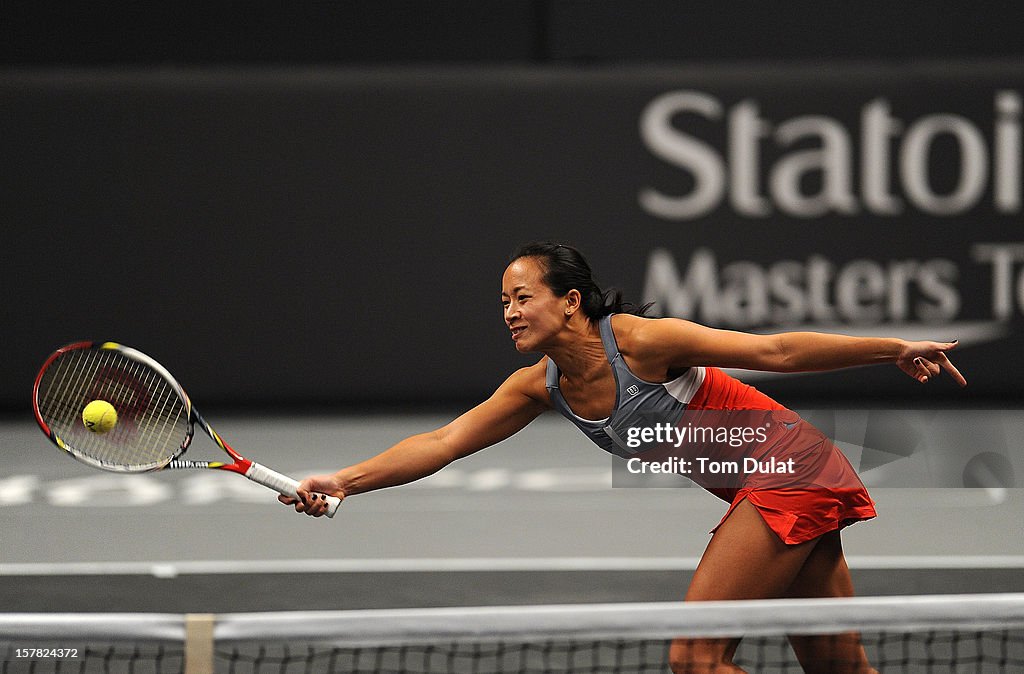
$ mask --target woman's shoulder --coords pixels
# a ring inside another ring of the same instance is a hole
[[[611,318],[613,331],[617,339],[626,339],[647,340],[663,338],[667,334],[685,332],[701,326],[685,319],[642,316],[630,314],[613,314]]]
[[[646,326],[656,319],[649,317],[623,313],[610,315],[611,324],[617,336],[621,333],[625,334]]]
[[[651,331],[658,319],[626,314],[616,314],[611,317],[611,326],[619,353],[627,359],[627,365],[639,376],[646,378],[658,375],[663,368],[658,364],[651,368],[651,362],[653,354],[652,347],[657,339]]]
[[[547,373],[549,358],[545,356],[534,364],[525,366],[512,373],[504,384],[545,404],[549,402],[546,384]]]
[[[612,325],[619,351],[626,359],[627,363],[636,375],[648,381],[661,381],[671,377],[672,372],[679,369],[681,360],[686,360],[685,356],[687,345],[694,337],[695,324],[682,319],[672,318],[656,318],[619,314],[612,316]]]
[[[616,314],[611,317],[611,328],[622,353],[643,351],[663,338],[665,329],[670,327],[669,323],[680,322],[675,319],[654,318],[629,314]]]

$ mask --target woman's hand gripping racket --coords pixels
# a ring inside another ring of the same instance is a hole
[[[110,471],[134,473],[166,469],[214,469],[235,472],[286,496],[297,498],[298,481],[243,457],[226,444],[196,410],[183,389],[164,367],[141,352],[115,343],[79,342],[62,347],[47,359],[36,378],[34,386],[33,405],[38,425],[54,444],[75,458],[94,467]],[[190,445],[196,424],[232,458],[232,463],[180,459]],[[327,504],[327,516],[333,517],[342,499],[320,494]]]

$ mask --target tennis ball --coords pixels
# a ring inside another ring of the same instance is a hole
[[[103,434],[108,432],[113,429],[117,422],[117,413],[115,409],[109,402],[102,400],[93,400],[83,409],[82,416],[83,423],[87,430],[94,433]]]

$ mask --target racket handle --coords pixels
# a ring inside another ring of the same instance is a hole
[[[276,491],[283,495],[297,498],[297,488],[300,482],[255,462],[251,462],[251,465],[245,475],[249,479]],[[325,495],[327,506],[326,516],[330,517],[334,516],[341,502],[339,498]]]

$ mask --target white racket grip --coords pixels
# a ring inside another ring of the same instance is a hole
[[[251,465],[245,474],[248,479],[270,488],[286,496],[297,498],[297,488],[300,482],[255,462],[251,462]],[[341,499],[331,496],[324,496],[327,503],[326,515],[333,518],[341,503]]]

